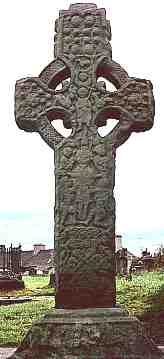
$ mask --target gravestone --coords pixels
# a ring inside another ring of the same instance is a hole
[[[147,336],[137,319],[129,316],[125,311],[116,307],[115,276],[115,202],[113,193],[115,180],[115,161],[116,149],[128,139],[132,132],[146,131],[152,127],[154,115],[154,102],[151,81],[130,78],[124,69],[112,59],[110,22],[106,20],[105,9],[97,9],[96,4],[72,4],[69,9],[60,11],[59,18],[55,24],[55,60],[48,65],[38,77],[19,80],[16,85],[16,105],[15,110],[17,126],[26,131],[37,131],[42,138],[54,151],[55,164],[55,238],[57,277],[56,309],[47,314],[42,320],[34,324],[24,340],[12,358],[63,358],[67,359],[84,358],[118,358],[162,358],[161,354]],[[66,139],[54,129],[51,122],[56,119],[62,119],[65,127],[72,129],[71,135]],[[107,119],[118,119],[118,123],[106,137],[102,138],[98,133],[98,127],[106,125]],[[105,81],[100,81],[98,77],[103,77],[115,85],[117,90],[113,92],[106,91]],[[56,90],[57,85],[62,82],[62,90]]]

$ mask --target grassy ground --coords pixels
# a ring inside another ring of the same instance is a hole
[[[52,295],[52,297],[48,297],[44,299],[28,302],[22,304],[18,304],[5,306],[0,306],[0,346],[17,346],[21,341],[24,336],[30,327],[33,321],[37,320],[55,305],[54,294],[54,289],[48,287],[49,280],[49,276],[24,276],[23,279],[25,283],[25,289],[20,291],[5,292],[7,291],[0,292],[0,296],[12,296],[16,297],[21,296],[37,296]]]
[[[0,320],[1,324],[0,329],[0,345],[10,346],[17,346],[21,341],[28,329],[30,328],[33,321],[38,319],[46,312],[51,308],[54,307],[54,299],[52,298],[50,299],[28,302],[21,304],[12,305],[4,306],[0,306]]]
[[[161,342],[161,341],[164,336],[164,273],[153,272],[151,273],[146,273],[143,275],[132,277],[132,281],[127,281],[122,278],[117,278],[117,303],[119,303],[128,310],[130,314],[138,317],[146,323],[147,327],[151,327],[150,333],[157,343]],[[47,298],[27,303],[5,306],[0,306],[0,322],[2,323],[0,327],[0,345],[18,345],[31,325],[33,320],[37,320],[46,312],[54,306],[54,298],[47,297]],[[39,295],[53,294],[54,289],[48,287],[49,277],[24,277],[26,288],[24,291],[20,291],[19,294],[38,296]],[[16,295],[13,293],[8,293],[8,295]],[[6,295],[6,292],[1,294]]]
[[[117,280],[117,302],[127,309],[131,315],[135,315],[141,320],[148,332],[152,339],[158,344],[164,345],[164,273],[156,272],[152,272],[148,273],[144,273],[144,275],[136,276],[135,275],[132,277],[132,281],[124,281],[126,280],[121,278]]]
[[[144,275],[133,275],[131,281],[127,281],[122,278],[117,278],[117,302],[121,304],[125,308],[128,310],[131,315],[142,316],[146,312],[158,312],[162,310],[164,311],[164,273],[156,272],[145,272]]]

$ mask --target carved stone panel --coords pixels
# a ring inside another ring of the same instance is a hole
[[[88,137],[86,144],[82,143],[81,138],[68,141],[56,150],[55,165],[58,170],[56,176],[55,238],[58,257],[57,267],[59,275],[59,285],[56,300],[65,308],[70,308],[74,306],[77,308],[98,306],[105,307],[110,305],[110,297],[113,303],[115,296],[115,283],[114,279],[115,273],[114,253],[115,219],[115,201],[113,195],[115,168],[115,160],[111,145],[107,141],[103,140],[98,135],[95,137]],[[70,305],[68,297],[70,295]],[[96,290],[97,296],[94,295]]]

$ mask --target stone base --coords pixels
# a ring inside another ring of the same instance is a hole
[[[134,317],[128,316],[128,313],[118,308],[107,309],[109,308],[99,308],[95,309],[71,310],[59,309],[55,309],[47,314],[39,321],[34,323],[24,340],[10,359],[99,359],[164,359],[162,352],[157,348],[151,339],[147,336],[141,323]]]
[[[23,296],[25,297],[0,297],[0,305],[10,305],[14,304],[23,303],[28,301],[28,302],[33,300],[33,298],[31,297],[25,296],[27,297]]]

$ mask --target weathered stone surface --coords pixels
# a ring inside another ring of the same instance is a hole
[[[164,358],[161,352],[147,336],[141,324],[136,318],[127,316],[127,313],[119,309],[107,309],[72,310],[55,310],[46,315],[43,319],[34,324],[23,342],[16,352],[12,355],[11,359],[60,359],[110,359],[160,359]]]
[[[163,357],[160,352],[146,335],[141,325],[137,319],[130,317],[119,309],[106,309],[115,306],[115,201],[113,193],[115,180],[115,154],[117,147],[124,143],[133,131],[138,132],[150,129],[153,125],[154,105],[151,82],[129,77],[125,70],[112,60],[110,21],[106,20],[105,9],[98,9],[95,4],[72,4],[68,10],[61,11],[55,25],[56,32],[55,41],[55,60],[46,67],[38,78],[29,78],[18,81],[16,85],[15,111],[17,124],[21,129],[38,132],[46,143],[55,151],[55,247],[57,251],[57,265],[56,281],[57,285],[56,310],[47,315],[40,321],[34,324],[12,359],[59,359],[86,359],[90,358],[99,359],[159,359]],[[98,127],[105,125],[107,119],[118,119],[118,124],[106,137],[101,138],[97,132]],[[63,119],[64,127],[73,129],[70,137],[66,139],[55,130],[51,122],[56,119]],[[99,81],[99,77],[104,77],[116,86],[116,92],[108,92],[104,81]],[[58,91],[56,87],[62,81],[62,90]]]
[[[114,257],[115,249],[115,202],[113,192],[115,180],[115,151],[118,146],[125,142],[132,132],[145,131],[153,126],[154,106],[151,81],[130,78],[124,69],[112,60],[110,22],[106,20],[105,9],[97,9],[96,4],[72,4],[68,10],[60,11],[59,18],[56,22],[55,51],[55,60],[46,67],[38,78],[29,78],[18,81],[16,85],[16,121],[19,127],[27,131],[37,131],[48,145],[55,151],[55,182],[56,186],[55,203],[55,245],[57,252],[57,268],[58,288],[56,296],[56,308],[72,309],[94,307],[107,307],[115,305],[115,261]],[[120,121],[109,135],[104,138],[100,137],[97,131],[98,126],[105,125],[108,118],[114,118]],[[70,137],[66,139],[55,130],[51,123],[55,119],[63,119],[64,127],[73,129]],[[109,80],[118,88],[115,92],[108,92],[104,81],[99,81],[100,75]],[[63,85],[62,90],[56,91],[56,87],[61,81]],[[70,81],[65,81],[70,77]]]

